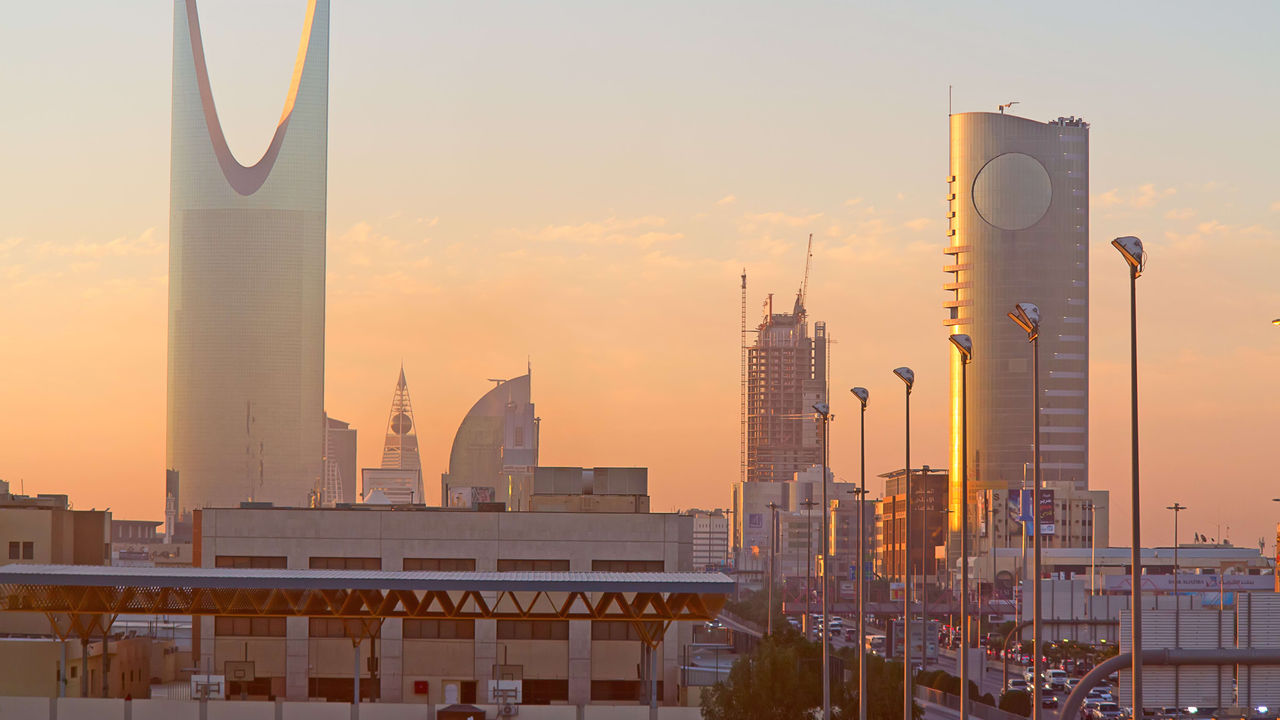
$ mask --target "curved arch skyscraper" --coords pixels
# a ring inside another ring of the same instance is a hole
[[[268,149],[254,165],[244,166],[233,156],[221,129],[207,71],[195,0],[176,0],[174,14],[167,403],[167,465],[178,473],[180,510],[235,505],[245,499],[303,506],[320,475],[325,427],[323,411],[329,0],[311,0],[307,8],[300,45],[284,107]]]

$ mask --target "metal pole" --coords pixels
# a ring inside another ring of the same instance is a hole
[[[767,635],[772,636],[773,632],[773,610],[774,606],[773,595],[774,573],[774,550],[777,531],[776,522],[776,503],[770,502],[768,506],[771,510],[768,566],[769,577],[767,587]]]
[[[905,399],[905,449],[904,472],[905,493],[904,524],[904,608],[902,644],[903,648],[903,696],[904,720],[912,717],[913,702],[911,648],[911,584],[912,574],[910,548],[911,528],[911,490],[910,457],[910,387],[907,387]]]
[[[822,521],[822,554],[823,552],[821,605],[822,617],[822,668],[823,720],[831,720],[829,656],[829,639],[830,635],[828,605],[828,595],[830,555],[829,551],[827,473],[828,452],[829,412],[823,412],[823,439],[822,496],[823,500]]]
[[[806,507],[807,514],[806,565],[806,580],[805,591],[806,595],[805,614],[802,625],[807,641],[811,636],[811,605],[812,587],[811,583],[812,577],[812,544],[811,540],[812,528],[812,507],[816,504],[811,497],[803,503]]]
[[[863,402],[860,417],[860,478],[858,512],[858,560],[857,573],[858,581],[857,598],[858,656],[859,670],[858,688],[859,706],[859,720],[868,720],[867,698],[867,674],[865,628],[865,609],[864,602],[866,586],[865,573],[865,530],[864,526],[865,518],[865,418],[866,406]]]
[[[359,663],[360,657],[360,649],[359,642],[357,639],[353,644],[353,716],[358,718],[358,707],[360,700],[360,667]]]
[[[657,720],[658,716],[657,686],[658,664],[658,655],[657,646],[651,646],[649,649],[650,663],[650,671],[649,714],[650,720]]]
[[[1179,588],[1179,558],[1178,521],[1180,512],[1187,508],[1176,501],[1172,506],[1166,508],[1173,511],[1174,517],[1174,567],[1173,590],[1175,605],[1175,648],[1180,648],[1180,597],[1178,592]],[[1175,668],[1175,680],[1174,684],[1175,706],[1180,707],[1180,695],[1179,690],[1180,668]]]
[[[1091,530],[1091,597],[1096,596],[1096,582],[1097,578],[1096,571],[1096,505],[1090,502]],[[1092,619],[1092,599],[1091,602],[1090,619]]]
[[[1141,720],[1143,704],[1142,679],[1142,648],[1141,561],[1139,475],[1138,381],[1136,317],[1136,280],[1139,271],[1138,267],[1130,266],[1131,302],[1131,386],[1132,426],[1131,430],[1132,460],[1131,522],[1132,526],[1131,551],[1131,653],[1133,658],[1132,669],[1132,696],[1134,717]]]
[[[968,600],[969,578],[968,553],[969,553],[968,526],[967,442],[967,359],[962,357],[961,362],[961,443],[960,484],[961,506],[961,590],[960,599],[961,633],[959,668],[961,678],[960,697],[960,720],[967,720],[969,707],[969,657],[970,629]]]
[[[1033,719],[1038,720],[1042,717],[1041,699],[1043,666],[1041,649],[1042,635],[1042,606],[1041,587],[1042,559],[1041,554],[1042,546],[1040,522],[1041,486],[1040,415],[1038,351],[1038,332],[1032,341],[1033,353],[1033,384],[1034,416],[1033,420],[1034,474],[1034,499],[1030,521],[1033,532],[1034,557],[1033,566],[1034,576],[1032,580],[1034,613],[1033,622],[1034,681],[1033,698]]]

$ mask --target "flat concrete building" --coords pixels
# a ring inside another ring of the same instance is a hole
[[[340,509],[253,508],[207,509],[197,515],[196,566],[213,567],[492,571],[591,571],[646,572],[692,570],[693,518],[674,514],[539,512],[484,512],[421,507],[383,506]],[[636,703],[641,696],[642,641],[624,624],[582,621],[430,620],[388,619],[373,644],[376,675],[369,675],[370,642],[361,643],[362,694],[393,702],[442,703],[451,692],[460,702],[483,701],[495,664],[517,669],[523,679],[523,703]],[[269,697],[351,699],[354,649],[340,628],[327,621],[293,618],[236,623],[231,618],[204,618],[193,635],[198,666],[220,667],[228,660],[253,660],[256,670],[254,694]],[[693,633],[687,624],[673,622],[661,647],[660,695],[664,704],[676,703],[680,652]]]

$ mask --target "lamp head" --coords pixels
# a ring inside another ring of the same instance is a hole
[[[1135,278],[1140,276],[1145,266],[1146,258],[1141,240],[1133,236],[1126,236],[1113,239],[1112,244],[1122,255],[1131,268]]]
[[[961,356],[962,362],[967,363],[972,360],[972,354],[973,346],[971,337],[966,334],[953,334],[948,337],[950,341],[959,351]]]
[[[904,382],[909,393],[912,388],[914,383],[914,372],[908,367],[903,367],[895,368],[892,372]]]
[[[825,418],[829,415],[829,407],[828,403],[824,401],[820,401],[812,406],[813,410]]]
[[[1028,334],[1029,341],[1035,341],[1038,336],[1040,316],[1038,308],[1035,304],[1029,303],[1017,303],[1013,312],[1008,313],[1008,317],[1012,320]]]
[[[865,409],[867,405],[869,397],[869,393],[867,389],[862,387],[855,387],[851,389],[851,393],[860,400],[863,409]]]

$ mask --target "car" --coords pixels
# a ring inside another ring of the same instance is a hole
[[[1006,691],[1020,691],[1025,692],[1029,691],[1029,685],[1024,679],[1015,677],[1010,679],[1007,684]]]
[[[1125,714],[1115,702],[1104,701],[1100,703],[1095,711],[1094,716],[1096,720],[1120,720]]]
[[[1060,669],[1050,669],[1044,672],[1046,683],[1055,691],[1060,691],[1065,689],[1065,684],[1068,677],[1066,672]]]
[[[1069,678],[1065,684],[1065,692],[1069,693],[1073,691],[1080,681],[1080,678]]]
[[[1055,709],[1059,707],[1059,701],[1056,695],[1050,693],[1046,693],[1041,695],[1041,708],[1053,708]]]

